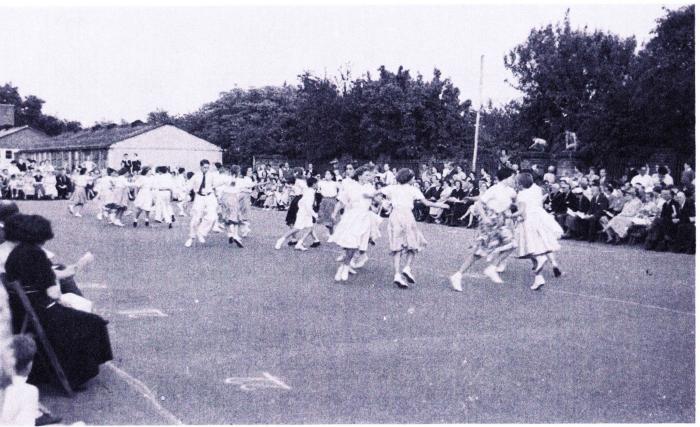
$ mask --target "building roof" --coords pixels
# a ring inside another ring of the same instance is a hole
[[[42,151],[55,151],[72,150],[95,149],[105,149],[116,143],[136,136],[153,130],[164,125],[147,125],[131,126],[127,125],[125,126],[104,127],[96,129],[87,129],[76,132],[66,132],[55,137],[36,143],[31,144],[25,147],[21,147],[23,152]]]
[[[0,130],[0,148],[5,149],[22,149],[26,147],[32,146],[42,141],[51,139],[47,135],[40,131],[32,128],[26,125],[24,126],[14,127],[2,130]]]

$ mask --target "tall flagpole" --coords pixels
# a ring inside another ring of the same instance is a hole
[[[480,58],[480,66],[479,89],[479,104],[477,112],[475,129],[474,138],[474,143],[472,165],[472,171],[476,174],[476,166],[478,143],[480,123],[480,118],[482,106],[483,79],[484,54],[482,54]]]

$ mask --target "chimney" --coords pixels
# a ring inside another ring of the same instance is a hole
[[[14,114],[14,105],[10,104],[0,104],[0,128],[8,127],[12,127],[15,125]]]

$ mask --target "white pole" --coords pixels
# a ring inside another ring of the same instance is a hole
[[[480,115],[482,107],[483,78],[484,55],[482,54],[480,58],[480,66],[479,89],[479,102],[478,107],[475,127],[474,142],[473,154],[472,165],[472,171],[476,174],[476,165],[478,144],[480,121]]]

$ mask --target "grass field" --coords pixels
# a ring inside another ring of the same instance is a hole
[[[253,212],[253,231],[244,249],[229,246],[223,235],[211,235],[206,245],[185,249],[186,224],[180,220],[171,231],[162,226],[119,229],[97,221],[93,214],[80,218],[68,217],[65,202],[22,202],[22,211],[43,214],[53,221],[56,238],[47,245],[63,261],[72,262],[88,249],[96,255],[96,263],[78,279],[85,293],[108,320],[116,359],[73,400],[50,388],[43,389],[45,403],[68,423],[81,420],[91,424],[410,423],[693,422],[695,418],[695,349],[694,256],[643,251],[639,248],[564,241],[559,260],[566,275],[556,280],[547,272],[548,285],[540,292],[530,291],[530,262],[512,259],[502,285],[495,285],[475,273],[466,278],[464,293],[451,292],[445,277],[459,265],[473,232],[469,230],[420,224],[431,245],[419,255],[414,269],[419,283],[408,291],[394,287],[385,238],[371,249],[368,266],[344,285],[333,282],[337,249],[329,243],[307,253],[273,249],[275,239],[284,231],[282,212]],[[145,318],[131,310],[156,309]]]

